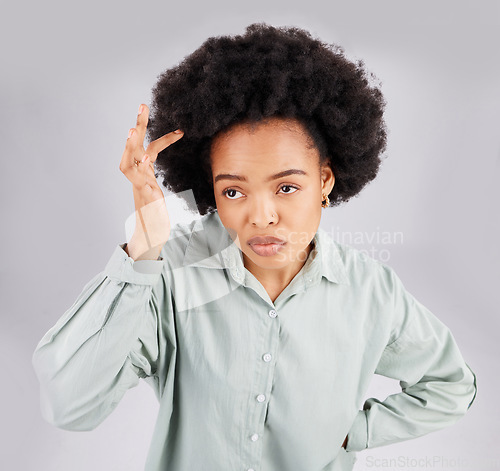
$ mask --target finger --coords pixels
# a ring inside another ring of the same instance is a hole
[[[125,145],[126,150],[132,151],[137,145],[137,136],[138,134],[136,129],[134,128],[130,128],[128,134],[126,142],[126,147]]]
[[[132,163],[128,168],[127,172],[130,173],[130,179],[140,187],[143,185],[146,178],[146,174],[148,170],[148,162],[149,162],[146,155],[143,161],[138,161],[134,158],[132,158]]]
[[[122,162],[127,165],[134,165],[134,161],[135,161],[134,157],[137,159],[142,159],[143,155],[143,151],[139,152],[138,153],[138,149],[142,149],[142,146],[138,145],[138,133],[135,128],[131,128],[129,131],[124,151],[122,158]]]
[[[148,171],[148,169],[151,159],[149,155],[145,154],[139,158],[142,160],[137,160],[135,157],[133,160],[134,167],[141,173]]]
[[[183,137],[184,134],[181,130],[181,133],[170,132],[151,142],[147,147],[146,151],[151,157],[152,162],[154,162],[160,152],[178,140]]]
[[[155,172],[154,163],[153,163],[150,155],[148,154],[144,154],[144,155],[140,161],[134,159],[134,167],[141,173],[145,174],[149,174],[153,176],[156,180]]]
[[[131,128],[127,137],[124,152],[123,152],[120,164],[120,170],[124,171],[134,165],[134,160],[133,156],[137,154],[136,149],[136,142],[137,132],[135,128]]]
[[[144,141],[148,121],[149,113],[149,109],[146,104],[141,104],[138,111],[136,128],[137,132],[137,137],[138,143],[142,145]]]

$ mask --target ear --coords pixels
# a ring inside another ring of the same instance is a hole
[[[322,193],[328,195],[329,195],[333,188],[335,181],[335,177],[333,172],[330,166],[327,164],[321,166],[320,175],[321,173]]]

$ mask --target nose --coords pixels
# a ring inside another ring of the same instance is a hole
[[[252,225],[262,228],[266,228],[270,224],[275,224],[277,221],[277,212],[269,201],[261,199],[257,201],[256,200],[250,211],[250,221]]]

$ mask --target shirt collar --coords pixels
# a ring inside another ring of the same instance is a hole
[[[221,221],[217,211],[203,216],[195,222],[183,259],[183,266],[198,267],[216,269],[229,269],[237,281],[243,281],[245,269],[241,250],[234,242]],[[337,242],[332,239],[323,229],[319,227],[313,239],[314,246],[301,270],[310,283],[324,275],[330,282],[350,285],[343,259]]]

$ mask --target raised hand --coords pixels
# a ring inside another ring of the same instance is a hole
[[[144,104],[140,104],[136,127],[130,129],[126,144],[119,167],[122,172],[132,184],[136,214],[136,228],[133,236],[126,248],[128,254],[135,259],[156,259],[163,245],[168,239],[170,232],[170,222],[162,190],[157,183],[154,171],[154,162],[161,151],[178,140],[183,136],[183,132],[179,130],[168,133],[153,141],[144,149],[144,142],[150,109]]]

